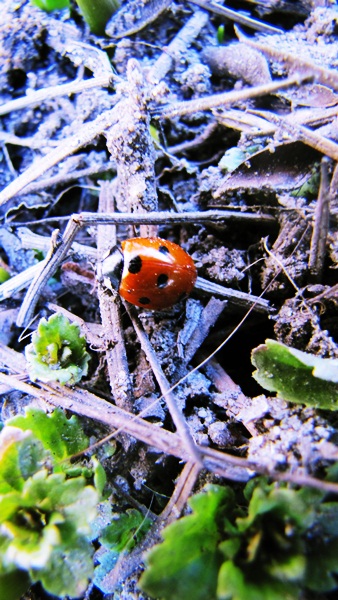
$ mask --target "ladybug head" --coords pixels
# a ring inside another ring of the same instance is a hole
[[[118,291],[120,285],[123,268],[123,262],[124,264],[123,255],[121,250],[118,246],[114,246],[109,252],[103,259],[100,266],[100,275],[103,281],[108,288]]]

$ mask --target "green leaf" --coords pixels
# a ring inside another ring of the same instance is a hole
[[[141,578],[141,588],[153,597],[168,600],[184,600],[189,597],[200,600],[299,600],[301,593],[308,589],[323,592],[337,588],[338,563],[338,502],[324,502],[326,496],[322,491],[305,488],[295,490],[282,483],[268,483],[265,478],[257,478],[247,484],[244,495],[239,496],[239,507],[233,492],[228,488],[223,488],[223,497],[218,486],[207,487],[209,493],[199,494],[191,499],[192,514],[167,527],[163,532],[164,542],[149,553],[146,570]]]
[[[233,172],[239,165],[245,161],[247,154],[242,150],[236,146],[231,148],[227,150],[219,162],[218,165],[221,170],[227,173]]]
[[[119,553],[123,551],[129,551],[134,547],[136,543],[140,541],[151,525],[151,520],[146,518],[137,509],[129,509],[123,514],[117,514],[113,515],[112,522],[104,529],[100,538],[100,542],[106,547],[115,552]]]
[[[266,580],[262,577],[258,582],[252,582],[246,578],[242,570],[230,561],[226,561],[221,567],[218,580],[217,593],[217,600],[299,600],[299,587],[286,581],[280,582],[281,581]]]
[[[98,492],[93,486],[87,485],[84,476],[67,479],[68,471],[50,472],[53,466],[53,459],[66,465],[66,458],[86,447],[88,442],[75,418],[68,420],[60,409],[49,415],[38,409],[28,409],[26,415],[14,418],[0,433],[0,598],[17,600],[32,582],[41,581],[47,592],[55,595],[77,597],[83,595],[93,574],[93,547],[91,543],[92,532],[91,525],[97,516]],[[94,472],[102,488],[105,477],[101,466],[98,462],[94,467]],[[22,585],[15,585],[15,578],[19,575]]]
[[[45,382],[54,381],[58,381],[62,384],[73,385],[80,381],[83,376],[87,374],[90,357],[86,350],[86,341],[84,337],[80,335],[80,328],[75,324],[71,324],[67,318],[62,314],[55,313],[47,321],[44,317],[40,321],[37,330],[32,336],[32,343],[25,347],[25,351],[28,367],[30,377],[33,382],[37,379]]]
[[[119,0],[76,0],[85,20],[89,26],[91,31],[99,35],[104,35],[106,25],[111,16],[117,11],[120,5]]]
[[[277,395],[285,400],[326,409],[336,410],[338,406],[338,359],[324,359],[289,347],[276,341],[267,339],[265,343],[252,351],[252,363],[258,369],[253,374],[254,378],[266,389],[277,392]]]
[[[41,444],[33,435],[30,431],[24,432],[19,428],[11,426],[5,426],[0,433],[0,494],[5,494],[14,490],[22,490],[25,480],[34,473],[37,469],[41,468],[48,457]]]
[[[305,575],[305,583],[307,588],[317,592],[325,592],[337,589],[338,561],[338,538],[330,539],[324,536],[321,539],[318,535],[309,539],[307,559],[307,567]]]
[[[324,502],[318,506],[316,514],[316,524],[317,528],[320,527],[321,532],[321,536],[326,538],[329,536],[338,538],[338,502],[332,502]]]
[[[30,575],[33,582],[40,581],[45,589],[51,594],[62,597],[78,597],[83,595],[93,574],[93,563],[92,559],[93,547],[85,538],[78,536],[73,542],[71,546],[67,547],[60,545],[53,553],[48,563],[44,568],[38,570],[30,569]]]
[[[102,545],[102,550],[107,548],[107,551],[99,554],[98,558],[99,564],[96,568],[94,577],[95,585],[101,589],[104,593],[109,594],[113,592],[114,588],[110,582],[106,577],[115,565],[121,553],[128,553],[140,541],[149,529],[151,525],[151,521],[135,509],[131,509],[122,514],[117,514],[109,515],[109,524],[102,531],[99,541]],[[98,523],[94,521],[94,528],[97,528]]]
[[[11,276],[9,272],[3,267],[0,267],[0,284],[5,282],[5,281],[9,280]]]
[[[20,492],[9,492],[11,493],[6,492],[5,494],[0,494],[0,523],[1,523],[11,518],[16,513],[20,506],[21,502],[21,496]]]
[[[51,413],[47,414],[42,410],[35,408],[27,408],[25,414],[14,417],[8,421],[8,425],[17,427],[24,431],[29,430],[33,432],[36,438],[40,440],[46,450],[50,452],[54,460],[54,467],[58,471],[58,464],[66,459],[71,457],[87,448],[89,443],[88,439],[84,434],[77,418],[73,415],[69,420],[61,409],[56,409]],[[69,463],[60,465],[60,469],[69,469]]]
[[[303,578],[306,565],[306,557],[302,554],[291,554],[283,559],[272,563],[267,569],[267,573],[269,573],[276,580],[294,582],[301,581]]]
[[[70,3],[69,0],[31,0],[32,4],[33,4],[39,8],[47,12],[51,12],[57,10],[70,7]]]
[[[18,600],[25,592],[29,587],[31,585],[31,581],[28,575],[25,571],[17,570],[10,572],[6,573],[2,573],[0,569],[0,598],[7,600]]]
[[[96,457],[92,457],[91,461],[93,465],[94,471],[94,485],[101,495],[102,495],[104,489],[107,481],[107,479],[105,471],[101,464],[97,459]]]
[[[218,569],[221,563],[221,555],[217,547],[220,540],[220,528],[224,518],[224,512],[233,502],[233,494],[230,488],[209,485],[206,491],[191,498],[189,503],[194,513],[168,526],[163,532],[164,542],[151,550],[146,559],[148,567],[142,576],[140,582],[141,588],[151,596],[174,600],[182,600],[189,597],[195,600],[215,599]]]
[[[220,46],[221,45],[224,43],[225,32],[225,28],[223,24],[222,24],[218,27],[217,32],[217,42]]]
[[[0,564],[6,565],[8,571],[18,569],[25,570],[33,581],[41,581],[48,592],[57,595],[67,595],[78,596],[83,593],[93,572],[92,556],[93,548],[90,542],[91,524],[97,513],[98,494],[92,486],[87,486],[84,477],[66,480],[64,473],[48,474],[47,470],[41,470],[25,481],[21,491],[0,496],[0,517],[2,522],[0,533]]]
[[[298,527],[302,529],[312,523],[313,517],[312,513],[308,514],[307,507],[299,493],[294,490],[276,486],[274,484],[262,487],[258,484],[253,493],[249,505],[248,516],[244,518],[237,518],[237,525],[240,532],[243,532],[250,528],[257,519],[266,514],[269,519],[272,513],[281,518],[292,522]]]
[[[292,191],[290,195],[296,197],[302,197],[308,199],[308,200],[312,198],[317,198],[320,182],[320,170],[317,162],[312,170],[312,175],[306,179],[306,181],[298,188]]]

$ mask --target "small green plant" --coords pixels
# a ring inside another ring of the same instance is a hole
[[[82,473],[94,477],[97,467],[78,466],[76,475],[70,460],[72,453],[80,451],[87,447],[88,442],[75,418],[68,420],[59,409],[48,415],[37,409],[29,409],[25,415],[13,418],[0,432],[0,597],[9,600],[17,600],[33,582],[40,581],[48,593],[60,596],[78,597],[83,594],[93,573],[91,533],[91,524],[96,517],[99,494]]]
[[[294,197],[301,197],[309,199],[312,198],[317,198],[320,182],[320,172],[319,165],[318,163],[313,167],[311,176],[297,189],[293,190],[290,195]]]
[[[104,528],[100,537],[99,541],[102,547],[100,552],[99,563],[95,570],[94,577],[94,582],[97,587],[107,594],[114,592],[114,588],[112,588],[109,579],[105,579],[116,563],[120,554],[130,552],[140,541],[151,526],[151,520],[144,517],[137,509],[130,509],[122,514],[113,514],[111,523]]]
[[[89,26],[92,32],[98,35],[104,35],[105,31],[105,27],[108,21],[111,17],[118,9],[120,5],[119,0],[76,0],[77,3],[85,20]]]
[[[92,32],[98,35],[105,35],[105,27],[108,21],[111,17],[119,8],[120,4],[119,0],[76,0],[84,19]],[[70,0],[31,0],[31,3],[46,12],[50,12],[66,8],[70,8]]]
[[[32,4],[33,4],[39,8],[47,12],[50,12],[66,8],[70,8],[70,1],[68,0],[31,0]]]
[[[218,27],[217,32],[217,42],[220,46],[221,45],[224,43],[225,37],[225,29],[224,24],[222,24]]]
[[[53,472],[64,472],[69,476],[76,474],[82,474],[82,470],[81,463],[77,464],[73,464],[69,461],[72,456],[81,452],[88,447],[89,441],[79,424],[78,420],[74,415],[68,419],[61,409],[56,409],[52,412],[47,414],[43,411],[28,406],[24,415],[18,415],[7,421],[7,425],[18,428],[23,431],[30,431],[35,437],[42,444],[45,451],[52,456],[53,464]],[[43,459],[45,459],[45,453],[43,453]]]
[[[252,353],[252,363],[258,369],[252,374],[261,386],[270,391],[277,392],[278,396],[287,401],[313,406],[323,409],[338,410],[338,359],[325,359],[287,346],[279,342],[268,339],[264,344],[254,349]]]
[[[11,277],[9,273],[5,268],[0,266],[0,284],[5,282],[6,281]]]
[[[337,585],[335,576],[338,572],[338,502],[324,502],[324,496],[320,491],[307,489],[295,490],[276,484],[269,484],[263,479],[247,483],[244,496],[238,499],[230,488],[208,484],[203,492],[191,498],[189,504],[193,513],[166,527],[163,533],[164,542],[154,547],[146,558],[147,567],[140,581],[141,588],[152,597],[167,600],[183,600],[190,597],[196,600],[286,600],[297,600],[302,590],[325,591],[336,589]]]
[[[25,352],[28,363],[28,369],[31,380],[34,381],[38,379],[44,382],[54,381],[58,381],[62,384],[73,385],[80,381],[82,377],[86,375],[88,371],[88,363],[91,357],[86,350],[86,341],[84,337],[80,335],[80,328],[75,324],[71,324],[69,320],[62,314],[55,313],[47,321],[44,317],[40,321],[37,330],[32,336],[32,343],[26,347]]]

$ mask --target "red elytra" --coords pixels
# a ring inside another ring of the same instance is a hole
[[[192,258],[177,244],[160,238],[132,238],[121,242],[123,257],[123,268],[118,291],[125,300],[137,306],[154,310],[162,310],[170,307],[183,298],[190,294],[196,281],[197,271]]]

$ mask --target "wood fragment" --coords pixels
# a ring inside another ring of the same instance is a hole
[[[156,212],[158,205],[154,164],[155,164],[155,152],[150,133],[150,119],[148,109],[148,92],[141,68],[136,60],[130,59],[128,63],[127,72],[127,96],[119,106],[119,117],[112,127],[108,128],[105,133],[107,141],[107,147],[115,161],[117,169],[118,193],[120,197],[117,201],[118,205],[125,206],[129,212],[136,214],[147,212]],[[140,237],[147,237],[155,234],[151,226],[145,225],[141,230]]]
[[[184,363],[188,365],[208,335],[210,330],[214,325],[226,306],[228,302],[211,298],[202,312],[201,316],[198,323],[185,348],[184,355]]]
[[[198,36],[201,30],[206,24],[208,20],[208,15],[203,11],[198,11],[192,15],[192,16],[177,34],[151,68],[148,74],[147,79],[149,83],[156,84],[163,79],[172,67],[174,62],[179,62],[182,57],[186,54],[187,49]]]
[[[114,294],[104,286],[103,282],[99,278],[97,285],[101,319],[104,336],[105,355],[107,363],[111,392],[115,402],[120,407],[130,412],[133,412],[133,396],[131,380],[130,378],[121,317],[121,303],[117,292]],[[99,263],[105,255],[112,247],[116,245],[116,226],[99,225],[97,235],[97,259]],[[112,187],[110,181],[102,181],[100,186],[99,211],[106,212],[114,212],[114,200],[112,194]]]
[[[239,12],[223,6],[219,3],[211,1],[201,0],[190,0],[193,4],[197,4],[200,7],[240,24],[251,28],[257,31],[261,31],[267,33],[272,33],[281,34],[285,32],[281,29],[271,25],[258,20],[247,16]]]
[[[68,83],[41,89],[36,91],[30,91],[29,95],[12,100],[0,105],[0,116],[30,107],[39,106],[46,100],[53,99],[59,96],[65,96],[82,92],[82,91],[96,88],[109,87],[112,81],[115,77],[112,72],[109,74],[103,75],[85,80],[75,81]]]
[[[321,162],[321,176],[319,192],[314,215],[313,226],[313,231],[310,245],[310,249],[308,265],[310,270],[311,280],[317,283],[321,282],[326,252],[327,237],[329,228],[330,208],[330,187],[328,173],[328,160],[324,157]]]
[[[305,76],[295,76],[282,80],[274,81],[270,83],[252,87],[237,91],[232,91],[208,96],[188,101],[183,101],[171,104],[163,108],[156,111],[156,116],[163,118],[172,118],[197,112],[211,110],[214,108],[221,107],[225,105],[229,106],[249,99],[259,97],[265,95],[276,93],[280,90],[300,84],[303,81],[311,77],[307,75]]]

